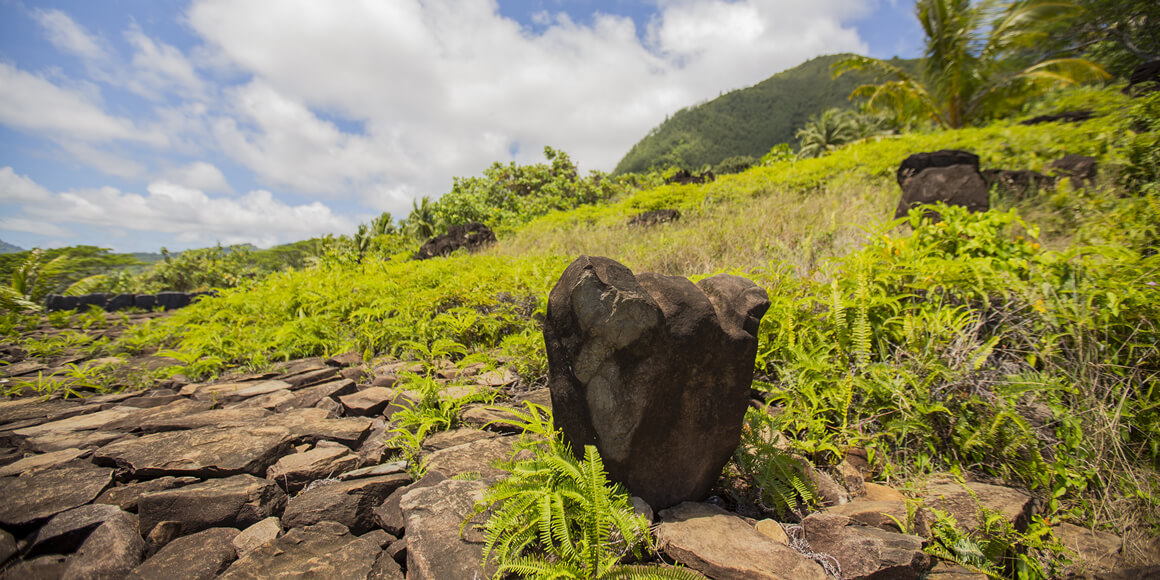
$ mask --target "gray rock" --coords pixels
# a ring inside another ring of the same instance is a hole
[[[496,480],[507,475],[507,472],[494,466],[495,462],[510,459],[513,446],[519,438],[512,436],[483,439],[437,451],[426,457],[428,471],[438,471],[449,477],[466,473],[475,473],[485,480]]]
[[[446,480],[446,476],[437,471],[428,471],[423,477],[411,484],[392,492],[383,503],[374,510],[375,524],[392,535],[402,537],[405,530],[405,519],[400,504],[403,496],[411,490],[429,487]]]
[[[544,331],[548,354],[551,393],[556,422],[578,456],[586,445],[596,445],[611,477],[658,509],[687,500],[704,499],[740,441],[741,425],[748,404],[757,344],[758,325],[770,303],[765,291],[749,280],[721,274],[694,284],[687,279],[647,273],[636,276],[627,268],[611,259],[582,256],[569,265],[550,294]]]
[[[954,517],[960,530],[973,532],[981,528],[980,507],[1003,514],[1019,532],[1025,530],[1037,506],[1037,502],[1030,494],[1018,489],[975,482],[968,482],[964,484],[954,483],[931,484],[927,486],[922,495],[923,502],[927,507],[944,510]]]
[[[231,541],[240,533],[235,528],[211,528],[190,535],[175,539],[129,573],[125,580],[150,580],[157,579],[210,580],[225,570],[237,557]]]
[[[293,529],[280,538],[262,546],[232,564],[220,578],[224,580],[284,578],[313,578],[333,580],[366,580],[383,551],[371,541],[352,536],[347,528],[335,522],[325,521],[305,528]]]
[[[660,512],[661,523],[658,529],[658,549],[663,550],[667,556],[716,580],[744,580],[755,579],[778,580],[825,580],[827,576],[821,566],[790,548],[763,535],[738,516],[715,506],[701,503],[685,502]]]
[[[62,555],[46,555],[14,563],[0,575],[0,580],[60,580],[65,573],[70,559]]]
[[[21,526],[50,517],[64,511],[92,502],[112,481],[112,469],[95,467],[82,461],[22,477],[0,478],[0,496],[6,499],[0,503],[0,524],[7,526]]]
[[[115,505],[126,511],[137,513],[138,507],[138,502],[141,496],[147,493],[177,488],[199,482],[199,478],[191,477],[166,477],[106,489],[93,503]]]
[[[289,493],[296,493],[315,480],[334,477],[358,466],[359,458],[346,447],[318,447],[305,452],[285,455],[267,470],[266,478],[276,482]]]
[[[460,525],[482,495],[487,486],[481,481],[446,480],[432,486],[414,489],[403,495],[400,504],[406,520],[407,579],[412,580],[438,580],[454,578],[492,577],[496,570],[495,562],[488,562],[486,567],[481,567],[483,542],[482,534],[470,523],[460,535]]]
[[[141,479],[170,475],[175,476],[222,477],[245,473],[264,476],[266,469],[289,450],[294,435],[286,427],[206,427],[198,429],[150,434],[136,439],[116,442],[99,449],[94,453],[93,460],[97,465],[113,466],[124,470],[132,477]]]
[[[919,537],[890,532],[876,528],[858,525],[850,525],[852,520],[843,516],[824,513],[815,513],[803,519],[802,524],[806,540],[813,552],[831,556],[839,563],[842,580],[885,578],[904,580],[919,578],[934,565],[931,557],[922,551],[923,539]]]
[[[895,213],[895,219],[905,217],[914,205],[939,203],[961,206],[972,212],[981,212],[989,210],[989,189],[978,169],[969,165],[953,165],[946,167],[931,167],[921,171],[902,185],[903,192]]]
[[[243,528],[270,516],[280,514],[286,505],[286,496],[274,482],[245,474],[222,479],[214,479],[180,488],[144,494],[140,499],[139,506],[142,534],[148,536],[156,526],[164,522],[173,522],[177,524],[179,536],[214,527],[226,527]]]
[[[271,516],[247,527],[233,539],[232,543],[238,558],[243,558],[254,550],[278,538],[282,531],[281,523],[278,517]]]
[[[392,492],[411,482],[410,476],[405,474],[391,475],[325,483],[319,482],[289,500],[281,522],[287,529],[311,525],[327,520],[341,523],[353,533],[361,534],[375,527],[374,511]]]

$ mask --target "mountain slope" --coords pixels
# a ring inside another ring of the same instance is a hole
[[[12,244],[0,240],[0,254],[12,253],[16,253],[25,251],[24,249]]]
[[[829,66],[846,55],[830,55],[815,58],[796,67],[777,74],[751,87],[734,91],[703,104],[680,110],[634,145],[616,167],[614,174],[648,171],[652,167],[675,165],[695,170],[705,165],[714,165],[731,156],[747,155],[759,158],[775,144],[794,142],[794,133],[813,115],[832,107],[850,108],[849,93],[859,85],[875,81],[869,73],[849,73],[833,80]],[[918,60],[895,60],[891,63],[912,72],[916,69]]]

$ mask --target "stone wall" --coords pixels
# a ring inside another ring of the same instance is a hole
[[[92,305],[110,312],[126,309],[134,307],[146,310],[151,310],[160,307],[167,311],[187,306],[199,297],[205,295],[213,295],[213,292],[161,292],[154,294],[124,294],[96,293],[77,296],[67,296],[51,294],[47,296],[45,305],[47,311],[75,310],[85,310]]]

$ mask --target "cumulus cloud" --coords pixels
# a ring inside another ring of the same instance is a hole
[[[125,34],[125,39],[136,49],[131,62],[132,72],[126,76],[125,83],[130,90],[147,98],[158,99],[166,92],[181,93],[185,99],[203,99],[206,91],[206,86],[191,63],[182,52],[172,46],[155,40],[144,34],[138,26],[132,25]]]
[[[199,161],[184,166],[172,168],[165,172],[165,180],[192,189],[210,192],[232,193],[233,191],[223,173],[214,165],[203,161]]]
[[[337,215],[325,205],[318,202],[292,206],[276,199],[270,191],[256,190],[235,198],[209,196],[201,190],[164,181],[150,182],[144,194],[124,192],[112,187],[72,190],[55,194],[25,176],[17,174],[10,167],[0,168],[0,190],[3,202],[20,202],[23,207],[23,215],[12,215],[0,220],[0,229],[63,237],[69,232],[60,224],[74,224],[108,229],[170,234],[180,241],[193,245],[216,243],[252,243],[259,246],[267,246],[329,234],[349,233],[358,226],[352,219]]]

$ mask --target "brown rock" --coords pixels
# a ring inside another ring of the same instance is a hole
[[[863,499],[870,501],[896,501],[905,502],[907,497],[893,488],[883,485],[866,482],[864,485],[864,490]]]
[[[138,500],[142,535],[149,535],[154,527],[164,522],[176,522],[179,527],[178,535],[184,535],[214,527],[226,527],[243,528],[270,516],[280,514],[286,505],[286,496],[274,482],[246,474],[220,479],[212,479],[205,482],[174,489],[145,494]]]
[[[357,391],[354,381],[344,379],[325,383],[292,392],[293,398],[290,402],[281,404],[275,407],[275,411],[282,412],[292,409],[314,407],[323,399],[334,398],[353,393]]]
[[[233,408],[231,409],[214,409],[186,415],[150,419],[141,423],[138,430],[145,433],[153,433],[180,430],[187,430],[208,427],[251,425],[270,415],[270,411],[260,408]]]
[[[825,513],[843,516],[863,525],[900,533],[904,531],[899,525],[908,526],[908,508],[906,502],[898,501],[872,501],[860,498],[846,504],[827,508]],[[918,509],[915,514],[914,528],[911,532],[920,536],[929,537],[933,518],[926,509]]]
[[[14,537],[6,531],[0,529],[0,565],[4,564],[11,557],[17,552],[17,545]]]
[[[932,484],[927,486],[922,496],[924,504],[928,507],[945,511],[955,518],[959,529],[970,532],[976,531],[981,526],[979,507],[1003,514],[1019,531],[1026,530],[1037,504],[1034,498],[1022,490],[975,482],[968,482],[964,484],[954,483]]]
[[[79,462],[25,476],[0,478],[0,496],[6,499],[0,503],[0,524],[7,526],[21,526],[41,520],[93,501],[112,481],[112,469],[101,468]]]
[[[191,477],[166,477],[155,479],[106,489],[93,503],[114,505],[123,510],[134,513],[138,512],[138,503],[141,496],[148,493],[173,489],[200,482],[199,478]]]
[[[46,454],[68,449],[82,449],[86,451],[103,446],[116,441],[134,437],[123,432],[98,430],[99,431],[87,430],[83,431],[55,432],[45,433],[28,438],[24,443],[24,448],[33,451]]]
[[[266,380],[257,382],[227,383],[201,386],[188,393],[194,400],[215,402],[219,404],[233,402],[278,391],[291,389],[292,385],[288,382],[277,380]]]
[[[636,276],[627,268],[611,259],[581,256],[567,268],[549,295],[545,331],[555,421],[577,455],[588,445],[597,446],[610,476],[657,509],[706,496],[739,442],[743,417],[747,408],[756,352],[758,323],[770,304],[764,290],[739,276],[719,275],[694,284],[686,279],[647,273]]]
[[[400,506],[405,516],[407,560],[407,579],[412,580],[438,580],[454,578],[492,577],[496,570],[495,562],[488,562],[486,567],[481,568],[483,539],[470,523],[460,535],[460,525],[468,514],[472,512],[476,501],[481,499],[487,484],[479,481],[445,480],[432,486],[413,489],[401,498]]]
[[[374,509],[375,524],[389,533],[398,537],[402,537],[405,530],[405,519],[400,504],[403,496],[411,490],[433,486],[439,482],[447,480],[446,476],[439,472],[428,471],[422,478],[411,484],[392,492],[382,504]]]
[[[28,456],[5,466],[0,467],[0,477],[13,476],[23,474],[30,474],[66,463],[86,455],[91,451],[75,448],[70,448],[52,452]]]
[[[352,454],[347,447],[318,447],[309,451],[284,456],[268,469],[265,477],[278,483],[289,493],[296,493],[314,480],[329,478],[358,466],[359,456]]]
[[[761,534],[781,544],[789,545],[790,541],[786,533],[779,523],[773,520],[765,519],[757,522],[754,527]]]
[[[221,477],[246,473],[263,476],[266,469],[289,450],[293,436],[289,429],[278,427],[206,427],[198,429],[150,434],[137,439],[116,442],[101,448],[94,453],[93,461],[99,465],[119,467],[135,478],[149,478],[171,475],[176,476]]]
[[[989,210],[989,190],[978,169],[969,165],[951,165],[953,166],[926,168],[905,182],[902,195],[895,213],[895,219],[905,217],[912,207],[922,204],[940,203],[965,207],[969,212],[980,212]]]
[[[514,445],[518,438],[510,436],[479,440],[434,452],[426,458],[428,471],[438,471],[449,477],[467,473],[479,474],[480,478],[486,480],[496,480],[505,476],[507,472],[494,466],[495,462],[509,459]]]
[[[238,558],[243,558],[254,550],[278,538],[283,533],[279,517],[272,516],[264,519],[247,527],[233,538],[232,545],[236,552]]]
[[[35,553],[55,552],[60,553],[77,552],[67,560],[61,579],[121,578],[140,563],[144,555],[145,545],[138,532],[138,518],[114,506],[104,505],[86,505],[62,513],[49,520],[38,532],[30,548]]]
[[[346,527],[336,522],[326,521],[313,525],[288,531],[285,535],[260,547],[232,564],[219,578],[226,580],[250,579],[261,580],[272,578],[315,578],[333,580],[366,580],[383,550],[370,541],[352,536]]]
[[[405,473],[385,476],[364,478],[347,481],[317,482],[290,500],[282,517],[282,523],[287,529],[311,525],[324,521],[338,522],[349,528],[352,533],[361,534],[373,528],[375,518],[374,511],[392,492],[412,481]]]
[[[931,559],[922,549],[924,540],[920,537],[889,532],[876,528],[850,524],[851,520],[843,516],[826,513],[815,513],[804,519],[802,525],[806,540],[813,552],[831,556],[838,562],[843,580],[878,578],[907,579],[917,579],[934,564]]]
[[[181,579],[198,580],[211,580],[226,569],[237,558],[232,542],[239,533],[235,528],[211,528],[173,540],[147,560],[131,571],[125,580]]]
[[[389,407],[395,410],[411,406],[412,400],[398,390],[381,387],[370,387],[354,393],[338,397],[339,401],[344,407],[348,415],[361,416],[371,416],[383,414],[389,415],[393,413]]]
[[[1108,571],[1119,566],[1122,540],[1119,536],[1111,533],[1093,530],[1068,523],[1058,523],[1053,526],[1052,533],[1064,546],[1074,553],[1074,565],[1067,571],[1076,574]]]
[[[423,442],[421,448],[424,453],[429,453],[484,439],[495,438],[497,434],[471,428],[460,428],[447,431],[438,432],[426,438]]]
[[[658,549],[663,550],[667,556],[716,580],[776,579],[781,580],[824,580],[826,575],[823,569],[788,546],[771,539],[755,529],[739,517],[709,504],[686,502],[660,512],[662,522],[658,530]]]

